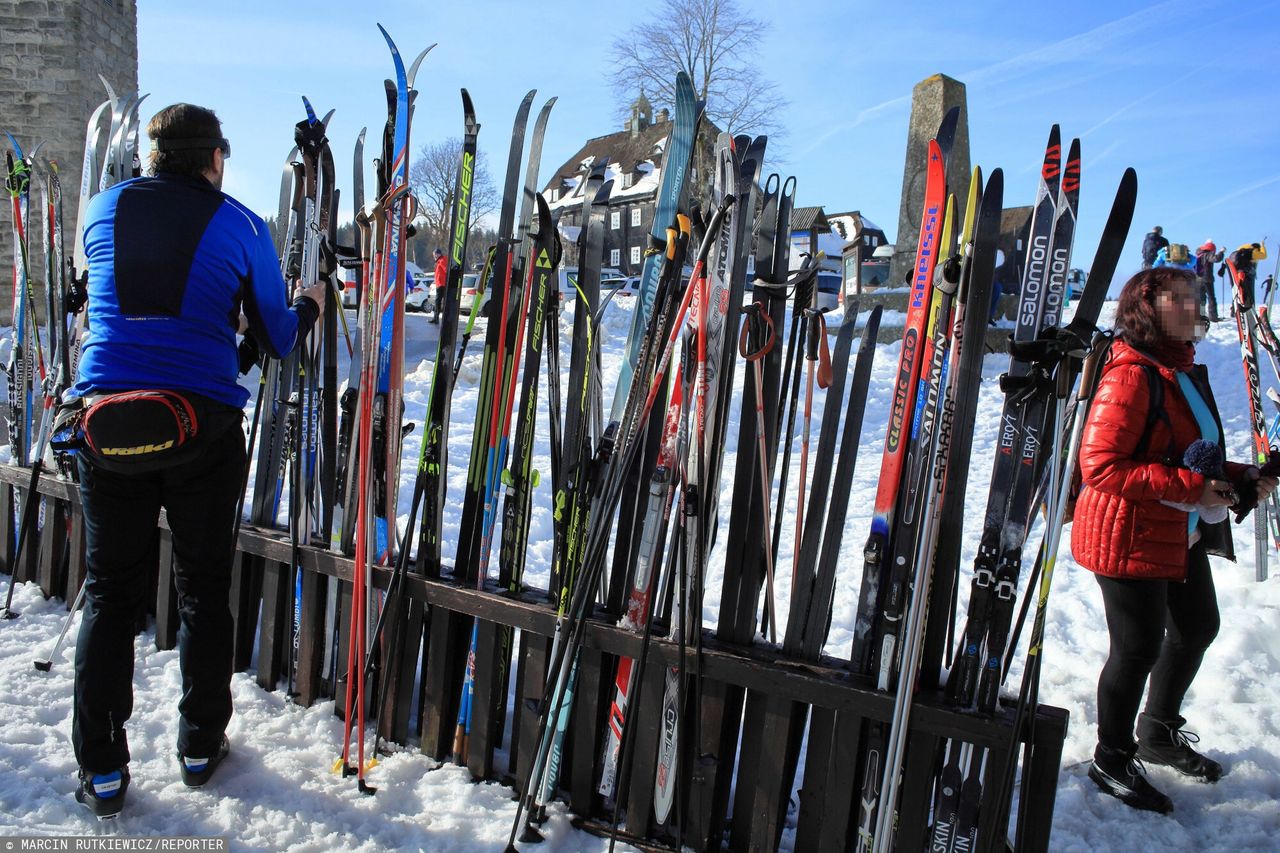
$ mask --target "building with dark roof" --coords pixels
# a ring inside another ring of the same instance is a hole
[[[602,160],[608,163],[606,179],[613,182],[605,226],[605,267],[612,267],[628,275],[639,275],[648,244],[648,232],[654,218],[657,192],[660,185],[666,145],[673,123],[666,108],[654,112],[648,99],[642,94],[632,105],[629,118],[621,131],[590,139],[553,172],[543,191],[563,233],[574,234],[582,224],[583,196],[583,179],[592,163]],[[701,149],[710,156],[718,129],[704,119],[699,129]],[[566,241],[565,264],[576,263],[576,248]],[[694,181],[707,172],[696,164],[689,180]]]

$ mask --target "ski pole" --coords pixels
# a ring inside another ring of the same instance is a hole
[[[81,582],[77,596],[67,615],[64,619],[62,627],[51,652],[47,658],[37,658],[33,663],[36,670],[43,672],[49,672],[60,650],[74,618],[83,603],[86,591],[87,582],[87,578]]]
[[[773,348],[777,339],[771,316],[765,311],[763,303],[755,302],[749,307],[740,338],[740,355],[752,364],[755,387],[755,402],[757,441],[757,453],[761,490],[761,508],[763,515],[763,552],[765,560],[767,595],[765,606],[770,642],[776,642],[775,569],[772,552],[770,507],[771,481],[768,469],[764,403],[763,371],[761,361]],[[758,348],[752,351],[752,341],[758,342]],[[766,335],[763,341],[758,340],[762,334]]]

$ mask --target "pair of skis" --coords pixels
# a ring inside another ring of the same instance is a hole
[[[385,29],[379,27],[391,53],[395,70],[395,109],[390,146],[386,148],[387,188],[380,200],[381,249],[367,292],[366,327],[362,327],[362,370],[355,441],[357,466],[355,556],[350,619],[343,744],[340,765],[344,776],[356,775],[361,793],[375,792],[365,781],[364,728],[369,594],[366,582],[373,564],[387,564],[399,463],[402,363],[403,359],[404,256],[409,207],[408,160],[410,101],[407,73],[397,47]],[[379,454],[373,439],[381,421],[383,450]],[[351,744],[353,729],[357,740],[353,767]]]
[[[1256,262],[1254,256],[1261,244],[1249,244],[1235,251],[1225,260],[1232,286],[1233,306],[1240,346],[1242,366],[1248,399],[1254,463],[1259,466],[1266,464],[1273,451],[1262,404],[1257,350],[1259,342],[1270,328],[1263,329],[1256,300]],[[1270,547],[1268,525],[1274,502],[1269,500],[1264,506],[1258,508],[1254,515],[1255,539],[1255,581],[1267,580]]]

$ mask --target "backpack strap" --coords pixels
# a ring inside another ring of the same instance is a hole
[[[1158,368],[1150,363],[1142,363],[1141,366],[1147,379],[1148,387],[1148,408],[1143,432],[1133,454],[1136,458],[1148,452],[1151,432],[1158,421],[1162,421],[1168,428],[1170,433],[1169,445],[1165,454],[1166,460],[1176,460],[1178,456],[1174,444],[1172,424],[1164,404],[1164,380]]]

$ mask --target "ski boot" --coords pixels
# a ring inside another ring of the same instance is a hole
[[[75,799],[90,810],[99,820],[115,819],[122,811],[130,777],[127,766],[108,773],[94,774],[80,768],[79,775],[79,785],[75,792]]]
[[[1095,756],[1087,775],[1103,792],[1115,797],[1133,808],[1167,814],[1173,811],[1172,801],[1148,782],[1142,764],[1134,758],[1134,749],[1115,749],[1099,744],[1095,751]]]
[[[224,733],[218,748],[212,757],[197,757],[178,755],[182,781],[188,788],[196,788],[201,787],[208,782],[218,766],[228,754],[230,749],[228,737]]]
[[[1191,745],[1199,742],[1198,734],[1182,729],[1186,721],[1181,716],[1165,721],[1143,713],[1138,716],[1137,728],[1138,738],[1137,757],[1147,763],[1171,767],[1180,773],[1202,782],[1211,783],[1217,782],[1223,774],[1222,765],[1198,752]]]

